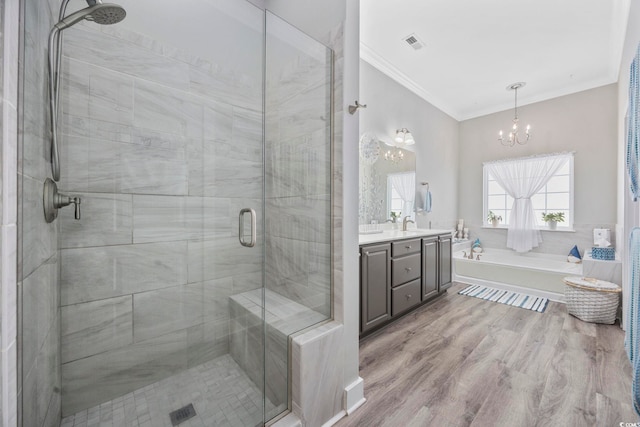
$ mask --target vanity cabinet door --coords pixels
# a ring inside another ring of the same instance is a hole
[[[361,302],[360,312],[361,316],[360,323],[360,329],[361,333],[369,330],[380,324],[384,323],[391,318],[391,244],[386,244],[363,246],[361,249],[360,296]]]
[[[442,291],[448,288],[452,285],[452,252],[451,237],[443,236],[439,236],[439,291]]]
[[[438,293],[438,238],[425,238],[422,242],[422,299],[423,301]]]

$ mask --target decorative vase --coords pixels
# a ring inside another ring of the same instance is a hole
[[[497,227],[499,223],[499,220],[495,219],[493,220],[492,221],[492,225],[493,227]]]
[[[556,221],[550,220],[552,221],[548,221],[548,226],[550,230],[556,230],[557,226],[557,221]]]

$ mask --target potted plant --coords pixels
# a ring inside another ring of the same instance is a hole
[[[401,216],[401,212],[390,211],[390,219],[391,217],[392,227],[393,229],[397,229],[398,227],[398,222]]]
[[[491,223],[493,227],[497,227],[498,223],[502,220],[502,217],[493,213],[492,211],[489,211],[487,218],[488,222],[490,222]]]
[[[543,221],[547,223],[550,230],[555,230],[558,222],[564,222],[564,213],[562,212],[548,213],[544,213],[543,211],[542,216]]]

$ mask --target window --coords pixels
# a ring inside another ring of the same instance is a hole
[[[396,212],[402,218],[409,216],[411,220],[415,220],[414,215],[415,189],[415,172],[410,172],[392,173],[387,176],[387,212]]]
[[[389,205],[388,212],[396,212],[400,213],[402,211],[404,203],[403,199],[400,196],[398,192],[393,185],[388,185],[389,192],[388,199]]]
[[[567,163],[557,172],[553,176],[543,188],[531,198],[535,215],[538,225],[542,228],[545,224],[542,218],[542,213],[563,212],[565,216],[565,221],[557,224],[559,229],[573,229],[573,155],[570,155]],[[484,178],[484,225],[490,225],[487,216],[490,211],[502,218],[500,225],[505,226],[509,224],[510,216],[513,200],[493,178],[485,166],[483,170]]]

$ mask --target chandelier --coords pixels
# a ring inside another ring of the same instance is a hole
[[[518,89],[523,87],[527,84],[524,82],[518,82],[507,86],[507,90],[515,90],[515,109],[513,123],[512,127],[507,140],[503,136],[503,132],[501,129],[499,132],[499,136],[498,140],[500,141],[502,145],[512,147],[516,144],[523,145],[527,143],[530,137],[530,125],[527,125],[525,132],[526,138],[521,142],[518,132],[519,132],[518,122],[517,97],[517,93]]]
[[[416,143],[410,131],[406,128],[396,129],[396,134],[392,142],[385,142],[385,144],[393,148],[387,150],[383,154],[384,159],[393,163],[398,163],[403,160],[405,155],[403,150],[408,146]]]
[[[398,163],[404,159],[404,152],[399,148],[397,149],[391,150],[387,150],[384,154],[383,156],[385,160],[390,161],[395,164]]]

